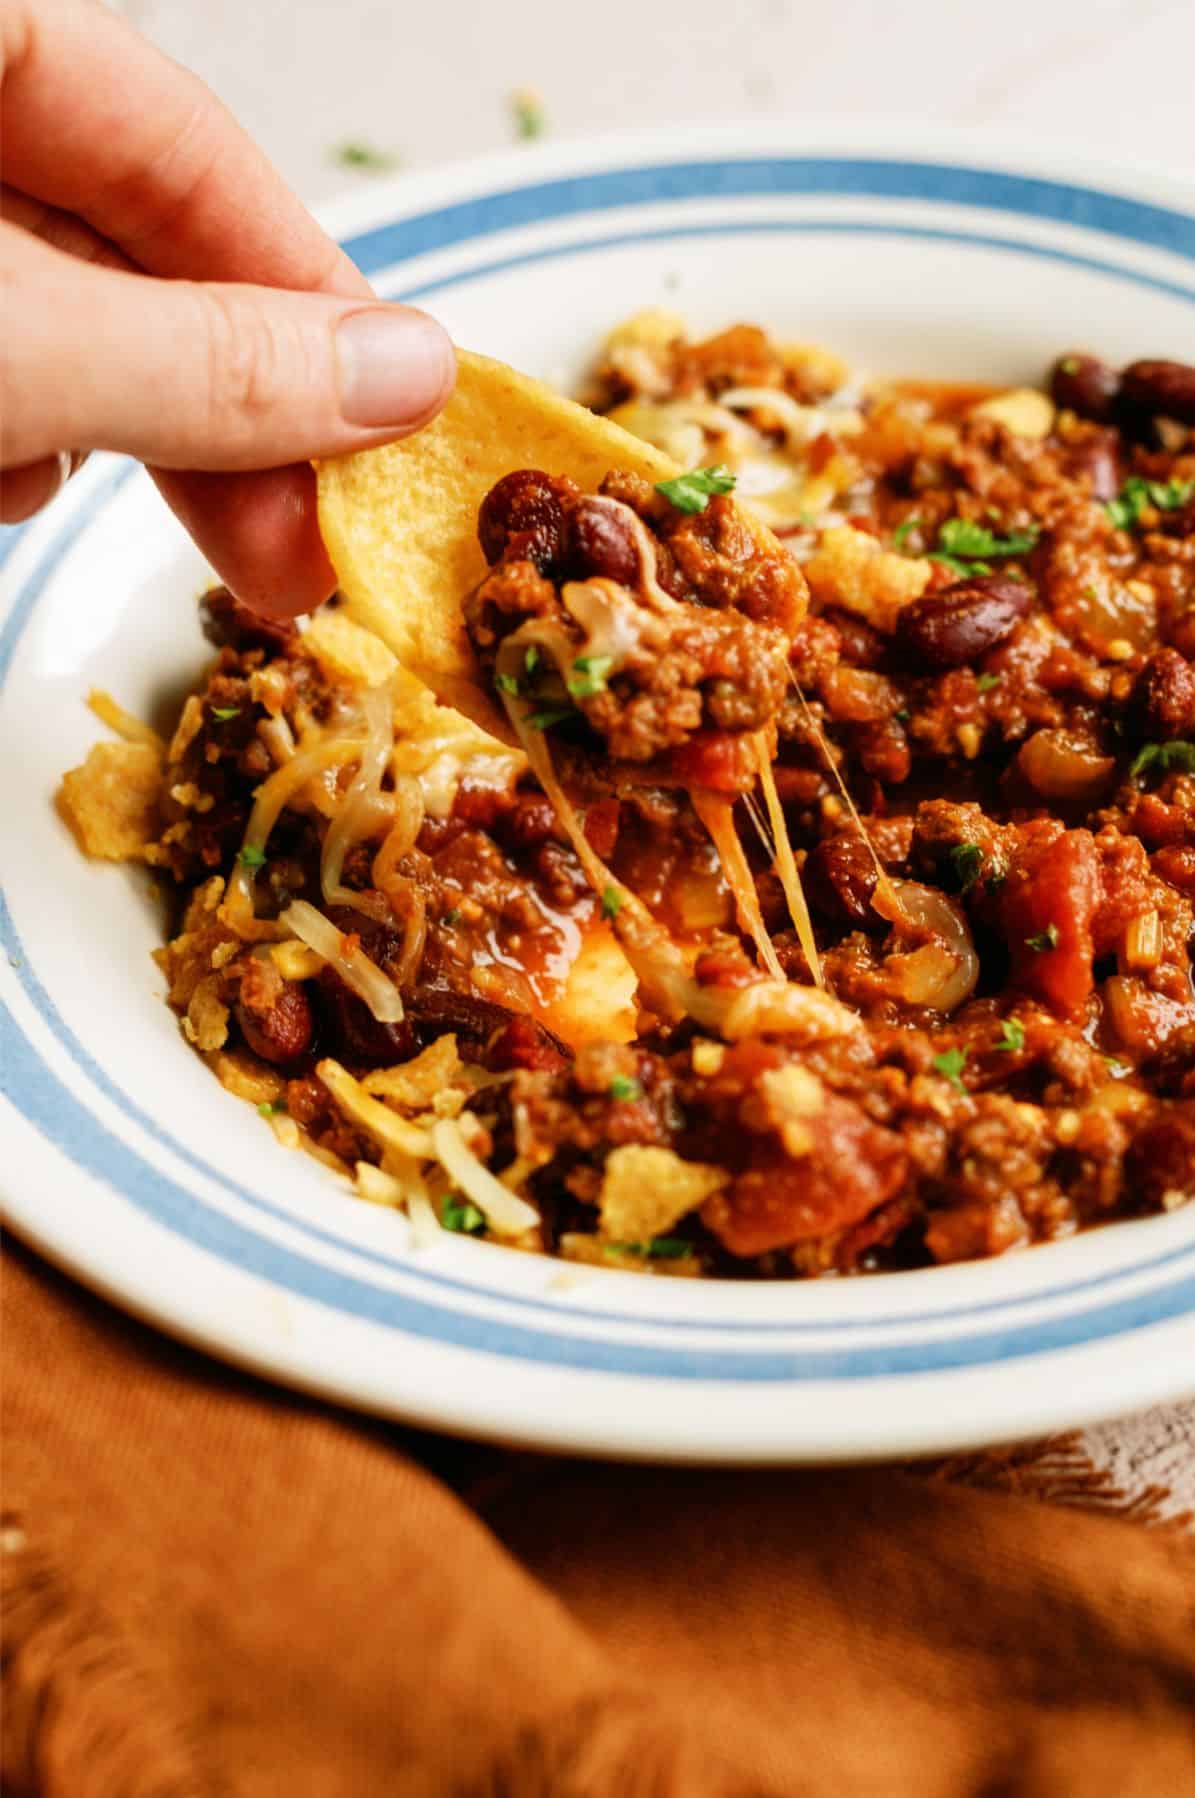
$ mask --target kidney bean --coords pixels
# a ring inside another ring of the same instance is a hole
[[[1072,410],[1082,418],[1105,423],[1111,416],[1120,385],[1120,378],[1115,370],[1098,358],[1085,353],[1069,352],[1057,360],[1050,371],[1049,384],[1050,395],[1058,407]]]
[[[896,645],[909,665],[935,671],[963,666],[1003,642],[1034,603],[1033,589],[1025,582],[1004,574],[966,578],[935,594],[925,596],[904,609],[899,616],[895,635]]]
[[[311,1005],[304,986],[298,982],[284,981],[271,1006],[263,1009],[253,1008],[242,999],[235,1006],[236,1020],[250,1050],[261,1059],[273,1065],[281,1066],[296,1062],[309,1051],[314,1037],[314,1021]]]
[[[637,585],[640,568],[639,550],[629,527],[612,506],[583,497],[572,511],[568,521],[569,564],[579,577],[601,576],[628,586]]]
[[[478,538],[487,562],[493,565],[504,557],[532,561],[543,574],[562,560],[566,537],[565,499],[570,496],[568,486],[540,470],[515,470],[497,483],[484,498],[478,514]]]
[[[826,919],[839,925],[881,932],[889,928],[871,904],[877,881],[875,866],[863,840],[855,834],[843,833],[823,840],[808,855],[801,875],[810,906]]]
[[[1141,360],[1131,364],[1123,371],[1121,379],[1121,395],[1127,406],[1152,415],[1161,415],[1186,424],[1195,424],[1195,365],[1165,360]]]
[[[1195,736],[1195,667],[1174,648],[1164,647],[1153,652],[1136,678],[1129,703],[1129,724],[1136,738],[1143,741],[1184,739]]]

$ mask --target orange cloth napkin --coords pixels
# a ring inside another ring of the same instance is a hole
[[[4,1635],[3,1790],[13,1798],[473,1798],[863,1798],[1178,1798],[1195,1793],[1195,1546],[1180,1536],[895,1471],[704,1472],[591,1465],[438,1441],[270,1389],[153,1335],[13,1248],[4,1275]]]

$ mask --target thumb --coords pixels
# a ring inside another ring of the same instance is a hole
[[[365,447],[416,430],[442,407],[456,378],[453,347],[440,326],[419,310],[321,294],[166,280],[81,263],[8,227],[0,239],[7,282],[5,351],[0,369],[3,466],[18,466],[63,449],[112,448],[167,469],[256,470]]]

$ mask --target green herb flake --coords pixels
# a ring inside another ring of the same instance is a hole
[[[461,922],[462,914],[460,908],[454,907],[443,914],[441,921],[442,925],[448,928],[454,928]]]
[[[500,692],[510,695],[517,695],[520,690],[520,683],[517,676],[504,672],[498,672],[495,676],[495,686]]]
[[[211,711],[211,718],[221,722],[226,722],[241,716],[241,708],[238,706],[218,707],[212,706]]]
[[[263,850],[255,845],[245,845],[238,853],[237,860],[247,868],[256,870],[265,865],[267,858]]]
[[[1079,372],[1081,361],[1078,356],[1069,356],[1062,358],[1059,364],[1060,371],[1068,375],[1073,375]]]
[[[1140,476],[1131,476],[1123,484],[1117,497],[1107,502],[1105,508],[1112,523],[1118,530],[1131,531],[1139,523],[1147,507],[1153,506],[1162,511],[1178,510],[1195,492],[1195,481],[1183,482],[1176,478],[1166,482],[1149,481]]]
[[[728,494],[735,488],[737,477],[726,465],[719,464],[686,473],[667,481],[656,483],[656,490],[678,510],[686,514],[696,514],[705,510],[711,496]]]
[[[965,1093],[967,1090],[961,1077],[968,1055],[968,1049],[956,1047],[936,1055],[933,1059],[933,1066],[936,1071],[959,1091]]]
[[[632,1077],[624,1075],[617,1075],[610,1081],[608,1091],[610,1096],[617,1101],[628,1101],[637,1099],[643,1096],[643,1090],[640,1082]]]
[[[384,172],[398,168],[401,159],[395,154],[361,141],[346,141],[334,147],[331,158],[341,166],[374,172]]]
[[[957,891],[964,895],[975,885],[981,874],[986,858],[984,850],[976,843],[964,842],[954,845],[949,852],[949,860],[957,880]]]
[[[551,708],[528,714],[524,721],[530,729],[545,731],[566,720],[576,716],[571,708]]]
[[[995,1045],[997,1050],[1009,1053],[1018,1053],[1023,1049],[1025,1041],[1025,1031],[1020,1021],[1014,1017],[1003,1020],[1002,1035]]]
[[[910,517],[897,526],[892,535],[892,543],[896,549],[901,550],[910,534],[921,527],[921,520],[917,517]]]
[[[614,657],[590,655],[577,658],[573,663],[574,673],[567,680],[568,691],[575,698],[589,698],[605,690],[607,682],[606,678],[614,662]]]
[[[285,1102],[281,1100],[265,1101],[258,1104],[257,1109],[260,1116],[267,1118],[286,1113],[287,1109]]]
[[[1000,684],[1002,677],[999,673],[985,673],[978,675],[976,680],[977,690],[982,694],[990,691]]]
[[[1025,939],[1026,946],[1036,953],[1046,953],[1057,947],[1060,939],[1059,927],[1053,921],[1043,931]]]
[[[485,1216],[477,1206],[456,1193],[449,1193],[444,1199],[440,1217],[442,1227],[452,1232],[475,1235],[484,1233],[486,1226]]]
[[[613,885],[607,885],[604,889],[601,896],[601,915],[603,919],[612,920],[618,915],[623,903],[621,892]]]
[[[930,553],[929,559],[940,562],[961,575],[990,574],[992,570],[988,558],[1021,556],[1033,550],[1041,532],[1035,525],[1001,538],[971,519],[954,518],[944,522],[939,529],[936,549]]]
[[[533,675],[540,660],[540,651],[538,645],[532,644],[526,649],[524,657],[524,672],[529,676]]]
[[[603,1245],[603,1251],[606,1255],[615,1257],[632,1256],[639,1258],[657,1260],[678,1260],[694,1254],[693,1244],[680,1237],[658,1236],[643,1242],[612,1242]]]
[[[902,723],[907,722],[911,715],[908,707],[902,707],[892,714],[895,721]]]
[[[1154,771],[1160,774],[1175,770],[1191,774],[1195,772],[1195,742],[1180,740],[1163,743],[1150,743],[1144,746],[1133,760],[1130,769],[1130,777],[1137,781],[1147,772]]]
[[[541,98],[532,88],[526,87],[515,91],[511,96],[510,102],[516,133],[520,140],[532,141],[544,135],[546,128],[546,116]]]

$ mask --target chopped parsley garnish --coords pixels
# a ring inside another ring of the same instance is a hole
[[[1037,953],[1045,953],[1057,947],[1060,937],[1059,927],[1052,921],[1043,931],[1025,939],[1025,943],[1027,947]]]
[[[520,690],[520,683],[517,676],[504,672],[497,672],[495,676],[495,685],[500,692],[511,695],[517,695]]]
[[[451,1193],[445,1198],[440,1216],[441,1225],[448,1231],[473,1235],[484,1233],[486,1226],[485,1216],[475,1204],[461,1198],[459,1194]]]
[[[257,1109],[259,1114],[265,1119],[286,1112],[287,1108],[285,1102],[280,1100],[264,1101],[258,1104]]]
[[[933,1066],[938,1073],[961,1092],[967,1092],[961,1076],[968,1057],[968,1049],[956,1047],[936,1055],[933,1059]]]
[[[530,141],[543,136],[546,126],[546,117],[541,99],[533,89],[523,88],[511,94],[511,106],[517,135],[521,140]]]
[[[980,693],[986,693],[1000,684],[1002,677],[999,673],[989,673],[985,672],[977,676],[977,688]]]
[[[1151,505],[1162,511],[1176,510],[1195,494],[1195,481],[1184,482],[1175,478],[1165,482],[1150,481],[1140,476],[1131,476],[1123,484],[1117,497],[1106,503],[1106,511],[1116,529],[1129,531],[1138,524],[1146,508]]]
[[[267,858],[263,850],[255,845],[245,845],[238,853],[238,861],[244,866],[251,869],[258,869],[265,865]]]
[[[977,844],[969,842],[963,842],[952,847],[949,853],[949,859],[958,882],[957,892],[965,894],[975,885],[982,871],[986,858],[984,850]]]
[[[360,141],[346,141],[335,147],[332,153],[333,159],[342,166],[378,172],[391,170],[399,166],[400,158],[395,154]]]
[[[711,496],[729,494],[736,485],[737,477],[728,467],[719,464],[686,473],[667,481],[655,483],[656,490],[682,513],[695,514],[705,510]]]
[[[533,674],[540,660],[540,651],[538,645],[532,644],[526,649],[524,657],[524,670],[529,677]]]
[[[643,1091],[642,1087],[638,1080],[626,1075],[617,1075],[610,1081],[608,1090],[611,1097],[619,1101],[633,1100],[642,1097]]]
[[[613,885],[609,885],[604,888],[601,897],[601,915],[604,919],[613,920],[618,914],[622,905],[622,896],[619,890]]]
[[[902,522],[893,532],[892,541],[895,548],[902,549],[907,538],[913,531],[920,528],[921,520],[916,517],[910,517]]]
[[[1162,743],[1150,743],[1144,746],[1131,764],[1130,775],[1135,780],[1139,780],[1142,775],[1151,770],[1164,773],[1174,769],[1187,773],[1195,773],[1195,743],[1183,740]]]
[[[684,1239],[670,1236],[658,1236],[643,1242],[609,1243],[603,1245],[604,1253],[615,1256],[629,1255],[649,1259],[671,1260],[684,1258],[694,1253],[693,1245]]]
[[[528,727],[536,730],[545,731],[575,715],[571,708],[550,708],[527,715],[525,721]]]
[[[909,718],[911,714],[907,707],[902,707],[892,714],[895,721],[902,723],[906,722]]]
[[[578,658],[573,663],[574,673],[567,680],[568,691],[575,698],[589,698],[605,690],[606,678],[614,662],[613,656],[586,655]]]
[[[1059,364],[1060,371],[1069,375],[1074,375],[1079,371],[1081,364],[1080,358],[1076,356],[1067,356],[1062,359]]]
[[[1001,1037],[995,1045],[997,1050],[1015,1054],[1023,1049],[1025,1041],[1025,1033],[1023,1025],[1015,1017],[1003,1020]]]
[[[241,716],[241,708],[237,706],[218,707],[214,706],[210,709],[212,718],[221,722],[229,721]]]
[[[442,925],[449,928],[454,928],[460,923],[462,915],[460,908],[454,907],[443,914],[441,921]]]
[[[992,573],[989,558],[1003,558],[1026,554],[1036,545],[1040,532],[1038,527],[1032,526],[1002,538],[973,520],[954,518],[944,522],[939,529],[936,549],[930,553],[929,559],[936,561],[963,575]]]

